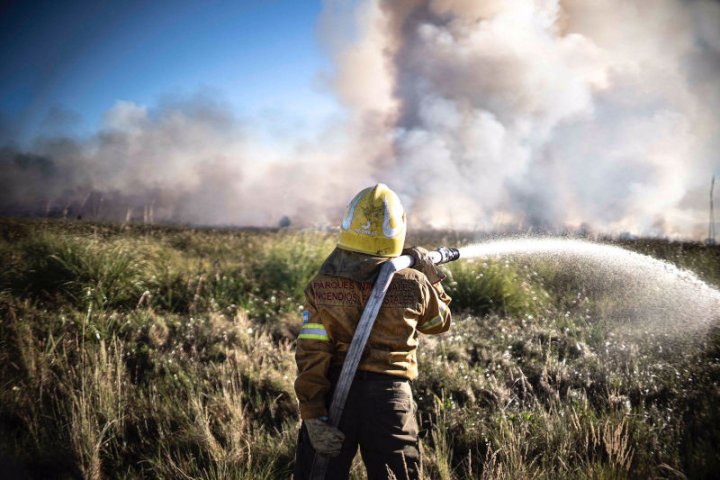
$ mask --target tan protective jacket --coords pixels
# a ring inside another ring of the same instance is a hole
[[[303,420],[327,415],[326,397],[332,387],[327,375],[330,367],[341,368],[366,302],[369,297],[380,266],[387,258],[375,257],[336,249],[328,258],[305,290],[305,302],[302,327],[297,341],[296,360],[298,371],[295,387]],[[413,380],[418,375],[416,353],[418,342],[418,333],[433,334],[445,332],[450,328],[451,316],[448,306],[451,300],[439,283],[432,285],[424,274],[414,269],[405,269],[395,274],[372,330],[359,365],[358,370],[395,375]]]

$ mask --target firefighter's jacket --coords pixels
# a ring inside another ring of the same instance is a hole
[[[369,297],[380,266],[387,259],[335,249],[306,288],[303,322],[297,342],[296,359],[298,370],[295,389],[299,401],[300,413],[303,419],[315,418],[327,415],[326,399],[331,387],[328,372],[331,367],[341,368],[366,302]],[[412,380],[418,376],[416,352],[419,333],[434,334],[445,332],[450,328],[451,316],[448,306],[451,300],[439,283],[432,285],[424,274],[414,269],[405,269],[396,273],[390,285],[373,327],[359,364],[358,370],[394,375]]]

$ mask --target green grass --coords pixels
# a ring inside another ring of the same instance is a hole
[[[144,227],[0,219],[0,459],[21,468],[30,478],[146,478],[237,479],[288,478],[292,467],[298,419],[292,384],[295,376],[294,341],[300,322],[302,288],[334,246],[334,234],[293,231],[200,230],[180,227]],[[424,479],[508,478],[712,478],[719,469],[720,417],[720,328],[701,339],[666,337],[660,332],[624,337],[603,317],[612,295],[586,288],[588,275],[562,269],[556,262],[498,261],[457,262],[448,266],[447,288],[454,299],[455,325],[447,335],[421,338],[420,376],[414,385],[421,423]],[[720,285],[720,249],[688,244],[645,240],[622,245],[692,269],[712,284]],[[413,238],[428,247],[454,235],[434,233]],[[364,478],[361,466],[356,464],[352,478]]]

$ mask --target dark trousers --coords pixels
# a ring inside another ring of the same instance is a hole
[[[396,377],[358,372],[350,390],[339,428],[346,435],[340,456],[330,459],[326,480],[347,480],[353,459],[359,447],[369,480],[385,480],[389,478],[400,480],[418,480],[420,457],[418,446],[418,426],[415,414],[416,410],[409,382]],[[294,475],[294,480],[304,480],[309,478],[315,453],[303,424],[299,434]]]

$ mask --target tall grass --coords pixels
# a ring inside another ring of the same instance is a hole
[[[447,267],[449,274],[449,280],[446,287],[454,302],[454,307],[471,312],[476,315],[483,315],[495,313],[505,315],[538,314],[547,303],[548,294],[539,283],[533,281],[532,276],[521,268],[508,262],[488,261],[470,261],[450,263]]]
[[[0,242],[0,454],[32,478],[110,478],[261,479],[288,478],[292,467],[298,420],[292,385],[295,374],[293,342],[299,328],[302,288],[334,246],[331,234],[279,231],[254,232],[106,226],[77,223],[1,221]],[[675,341],[653,333],[637,337],[621,337],[603,322],[604,304],[612,299],[584,288],[585,280],[552,265],[510,261],[449,264],[447,287],[454,299],[455,327],[446,335],[420,339],[420,376],[414,385],[422,427],[423,479],[514,478],[712,478],[720,466],[716,446],[719,442],[720,335],[716,332],[699,342]],[[718,251],[656,241],[647,247],[663,257],[695,268],[708,279],[720,269]],[[352,478],[365,478],[361,466],[356,460]]]

